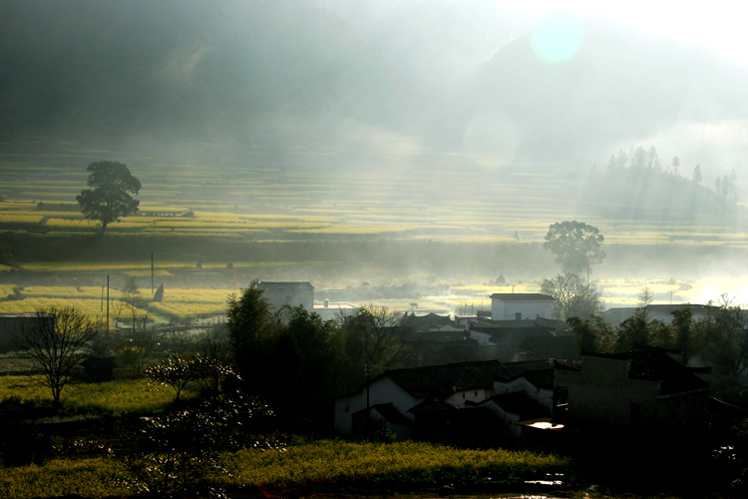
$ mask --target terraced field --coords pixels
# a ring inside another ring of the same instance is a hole
[[[7,246],[15,260],[0,261],[0,313],[27,311],[52,302],[74,304],[92,315],[102,314],[102,290],[108,275],[112,277],[113,301],[126,278],[136,277],[150,296],[150,278],[166,285],[165,301],[144,306],[141,312],[159,320],[221,313],[227,296],[255,278],[269,280],[313,280],[321,298],[327,295],[353,302],[379,301],[404,310],[417,301],[421,310],[451,311],[484,306],[491,291],[537,291],[539,279],[557,272],[551,256],[542,252],[542,240],[550,224],[564,219],[581,219],[598,227],[605,236],[608,258],[594,276],[608,306],[634,303],[642,286],[657,284],[657,302],[716,300],[721,292],[745,294],[729,258],[741,258],[748,246],[742,226],[719,219],[698,226],[677,220],[601,219],[579,200],[591,180],[590,173],[547,164],[526,164],[498,169],[482,168],[461,155],[418,154],[382,138],[365,153],[322,144],[293,148],[281,153],[264,144],[256,144],[239,156],[221,157],[213,144],[197,144],[192,152],[167,163],[162,156],[135,155],[122,146],[95,150],[76,143],[0,144],[0,246]],[[123,160],[142,183],[140,212],[108,227],[106,236],[97,238],[98,224],[82,218],[74,198],[85,187],[87,163],[104,159]],[[419,285],[423,290],[411,294],[361,293],[365,281],[375,287]],[[499,289],[492,283],[506,263],[509,285]],[[722,265],[716,272],[695,265],[707,259]],[[152,275],[148,254],[156,251],[156,265]]]

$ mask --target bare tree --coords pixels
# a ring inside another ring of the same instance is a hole
[[[403,366],[412,353],[410,345],[405,341],[409,329],[399,325],[401,316],[386,307],[371,305],[360,307],[358,315],[344,318],[343,327],[346,333],[346,350],[354,365],[362,365],[372,374],[376,375],[385,370]]]
[[[23,327],[17,339],[20,346],[41,368],[44,373],[39,383],[50,388],[52,392],[54,404],[59,406],[61,390],[72,380],[73,371],[86,359],[85,350],[86,346],[99,332],[100,324],[91,320],[75,307],[53,307],[37,309],[32,323]]]
[[[583,320],[602,312],[602,307],[600,301],[600,296],[595,286],[585,282],[581,276],[571,273],[557,275],[551,279],[544,278],[541,284],[541,292],[552,296],[554,300],[552,311],[552,318],[560,320],[566,320],[572,317],[577,317]]]

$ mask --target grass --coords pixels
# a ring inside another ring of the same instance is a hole
[[[367,487],[400,487],[412,490],[442,484],[485,482],[489,477],[492,483],[521,484],[524,478],[565,471],[570,465],[568,460],[556,456],[501,450],[464,450],[424,443],[359,443],[336,441],[318,441],[289,447],[282,450],[244,450],[233,453],[222,453],[219,458],[228,475],[206,477],[212,482],[240,490],[274,491],[282,496],[284,490],[315,484],[355,483]],[[34,465],[0,470],[0,498],[17,499],[58,496],[75,493],[85,497],[98,498],[114,495],[126,496],[134,492],[121,485],[131,478],[126,467],[115,458],[99,457],[84,459],[55,459],[41,466]]]
[[[80,411],[89,411],[109,413],[147,413],[161,410],[174,400],[174,392],[171,388],[149,382],[141,379],[135,380],[120,380],[103,383],[94,383],[72,384],[65,387],[62,392],[61,400],[64,405]],[[39,403],[51,400],[50,389],[38,383],[34,378],[23,376],[0,376],[0,400],[12,397],[25,401],[31,401]],[[194,392],[188,387],[186,394],[190,397]]]
[[[511,483],[533,474],[537,475],[548,472],[562,472],[571,463],[556,456],[494,449],[490,450],[467,450],[425,443],[408,442],[388,443],[356,443],[341,441],[321,441],[299,446],[291,446],[286,449],[265,451],[247,450],[224,456],[224,462],[232,477],[228,480],[235,485],[259,487],[273,485],[285,488],[320,481],[361,481],[369,483],[404,484],[419,486],[432,486],[436,484],[477,482],[489,477],[497,483]]]

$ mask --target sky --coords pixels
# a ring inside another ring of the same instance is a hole
[[[687,2],[676,2],[659,0],[649,1],[635,0],[624,2],[586,1],[555,1],[551,0],[517,1],[497,2],[506,5],[509,10],[520,15],[526,15],[531,21],[556,12],[573,12],[584,18],[592,18],[613,20],[643,33],[669,38],[683,44],[704,47],[737,64],[748,65],[748,32],[745,28],[745,16],[748,11],[748,7],[733,1]]]
[[[171,150],[182,150],[181,141],[245,143],[269,136],[280,149],[322,135],[333,147],[375,133],[393,137],[410,150],[466,153],[481,165],[504,165],[519,161],[563,163],[583,168],[606,163],[612,153],[635,146],[656,146],[669,158],[678,154],[691,169],[697,163],[716,176],[744,166],[741,159],[748,156],[745,98],[748,31],[740,28],[742,17],[731,2],[672,6],[672,2],[584,2],[468,0],[297,0],[126,2],[9,0],[0,4],[0,63],[7,73],[0,81],[0,133],[52,133],[86,141],[97,136],[140,144],[139,138],[162,136],[161,143],[175,142]]]

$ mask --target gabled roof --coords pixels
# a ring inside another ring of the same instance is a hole
[[[414,312],[410,314],[406,313],[400,322],[400,326],[411,327],[417,331],[423,331],[444,326],[457,326],[455,322],[451,319],[449,315],[445,316],[441,316],[433,313],[429,313],[422,316],[416,316]]]
[[[371,406],[369,410],[378,412],[384,419],[390,423],[404,425],[409,425],[413,423],[410,420],[396,409],[392,403],[385,403]],[[366,412],[368,408],[364,408],[352,414],[353,417]]]
[[[495,293],[489,296],[492,300],[495,299],[507,301],[525,301],[529,300],[536,301],[553,301],[554,299],[552,296],[544,294],[534,293]]]
[[[420,416],[444,412],[454,412],[459,410],[454,406],[445,402],[430,400],[426,400],[408,410],[408,412],[413,414],[416,416]]]
[[[445,365],[387,371],[377,378],[387,377],[412,396],[418,398],[436,397],[441,398],[460,391],[482,388],[491,389],[495,378],[506,369],[501,362],[493,360],[482,362],[467,362]]]
[[[669,395],[697,390],[709,389],[710,384],[696,375],[692,370],[673,359],[668,353],[673,352],[651,347],[640,347],[624,353],[614,354],[583,353],[582,356],[605,358],[631,362],[629,363],[628,379],[632,379],[657,382],[661,383],[660,395]]]
[[[414,342],[423,342],[436,343],[455,342],[466,341],[466,337],[467,331],[463,330],[448,330],[446,331],[430,331],[418,332],[408,336],[408,340]]]

